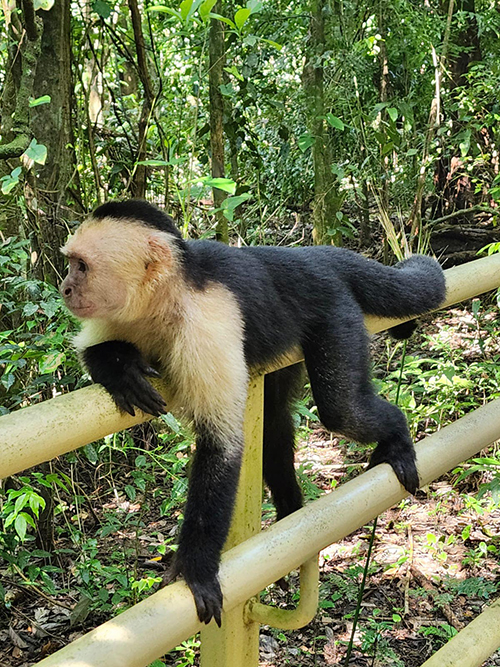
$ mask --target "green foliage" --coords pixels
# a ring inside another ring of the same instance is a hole
[[[0,302],[2,306],[0,313],[1,330],[0,335],[0,414],[4,414],[13,408],[27,402],[35,402],[54,392],[66,390],[76,385],[76,370],[78,366],[76,357],[68,343],[74,327],[73,321],[64,309],[58,291],[48,284],[29,278],[30,258],[27,241],[11,238],[0,244]]]

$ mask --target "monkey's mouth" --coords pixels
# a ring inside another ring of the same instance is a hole
[[[81,305],[77,305],[66,302],[66,305],[70,312],[77,317],[82,318],[91,316],[95,309],[93,304]]]

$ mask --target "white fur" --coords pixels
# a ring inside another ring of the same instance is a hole
[[[211,283],[202,290],[191,289],[185,283],[170,235],[150,230],[139,224],[127,223],[130,234],[123,242],[123,222],[111,220],[96,222],[92,220],[82,226],[64,249],[70,253],[90,252],[89,265],[95,264],[102,272],[93,291],[113,290],[113,280],[124,281],[128,290],[126,306],[108,318],[84,319],[82,330],[75,338],[75,345],[79,351],[96,344],[115,339],[131,342],[138,347],[149,362],[158,366],[170,389],[169,410],[182,413],[199,422],[208,422],[219,431],[222,438],[241,433],[247,390],[248,376],[243,347],[244,334],[242,316],[237,302],[230,290],[217,283]],[[115,254],[108,273],[106,249],[114,247],[123,249],[121,265]],[[117,240],[117,224],[122,238]]]

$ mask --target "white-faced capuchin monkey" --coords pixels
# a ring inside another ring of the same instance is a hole
[[[370,379],[369,345],[362,314],[395,317],[416,316],[439,306],[445,298],[445,279],[437,261],[417,254],[391,268],[347,250],[328,246],[293,248],[259,247],[234,248],[212,241],[184,241],[169,215],[145,201],[133,200],[103,204],[81,225],[62,250],[69,260],[69,273],[60,288],[69,310],[84,322],[75,343],[92,378],[109,392],[119,408],[133,415],[136,408],[156,416],[168,409],[191,419],[196,435],[196,450],[190,476],[188,497],[174,569],[183,575],[194,596],[200,621],[221,623],[222,595],[218,579],[220,554],[228,533],[238,482],[243,446],[243,421],[249,373],[270,366],[293,349],[302,348],[319,417],[327,429],[363,443],[377,442],[369,466],[389,462],[401,484],[412,494],[419,485],[414,449],[405,418],[398,408],[375,395]],[[279,519],[301,508],[302,500],[294,469],[294,430],[290,410],[301,372],[295,365],[265,376],[264,478],[271,491]],[[166,401],[149,383],[147,377],[163,376],[170,390]],[[412,330],[403,324],[394,334],[405,337]]]

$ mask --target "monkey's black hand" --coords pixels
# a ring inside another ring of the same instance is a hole
[[[148,414],[158,416],[166,411],[165,400],[147,380],[146,377],[160,377],[158,372],[146,363],[138,349],[133,344],[123,341],[111,340],[86,348],[83,353],[84,362],[94,382],[101,384],[113,398],[119,409],[135,416],[134,406]]]
[[[221,618],[223,599],[222,593],[218,579],[217,574],[209,573],[203,562],[197,564],[195,556],[187,557],[187,565],[184,566],[177,553],[175,561],[170,571],[164,578],[164,584],[171,582],[179,573],[183,576],[192,593],[194,598],[199,619],[207,625],[213,618],[219,627],[221,627]]]

